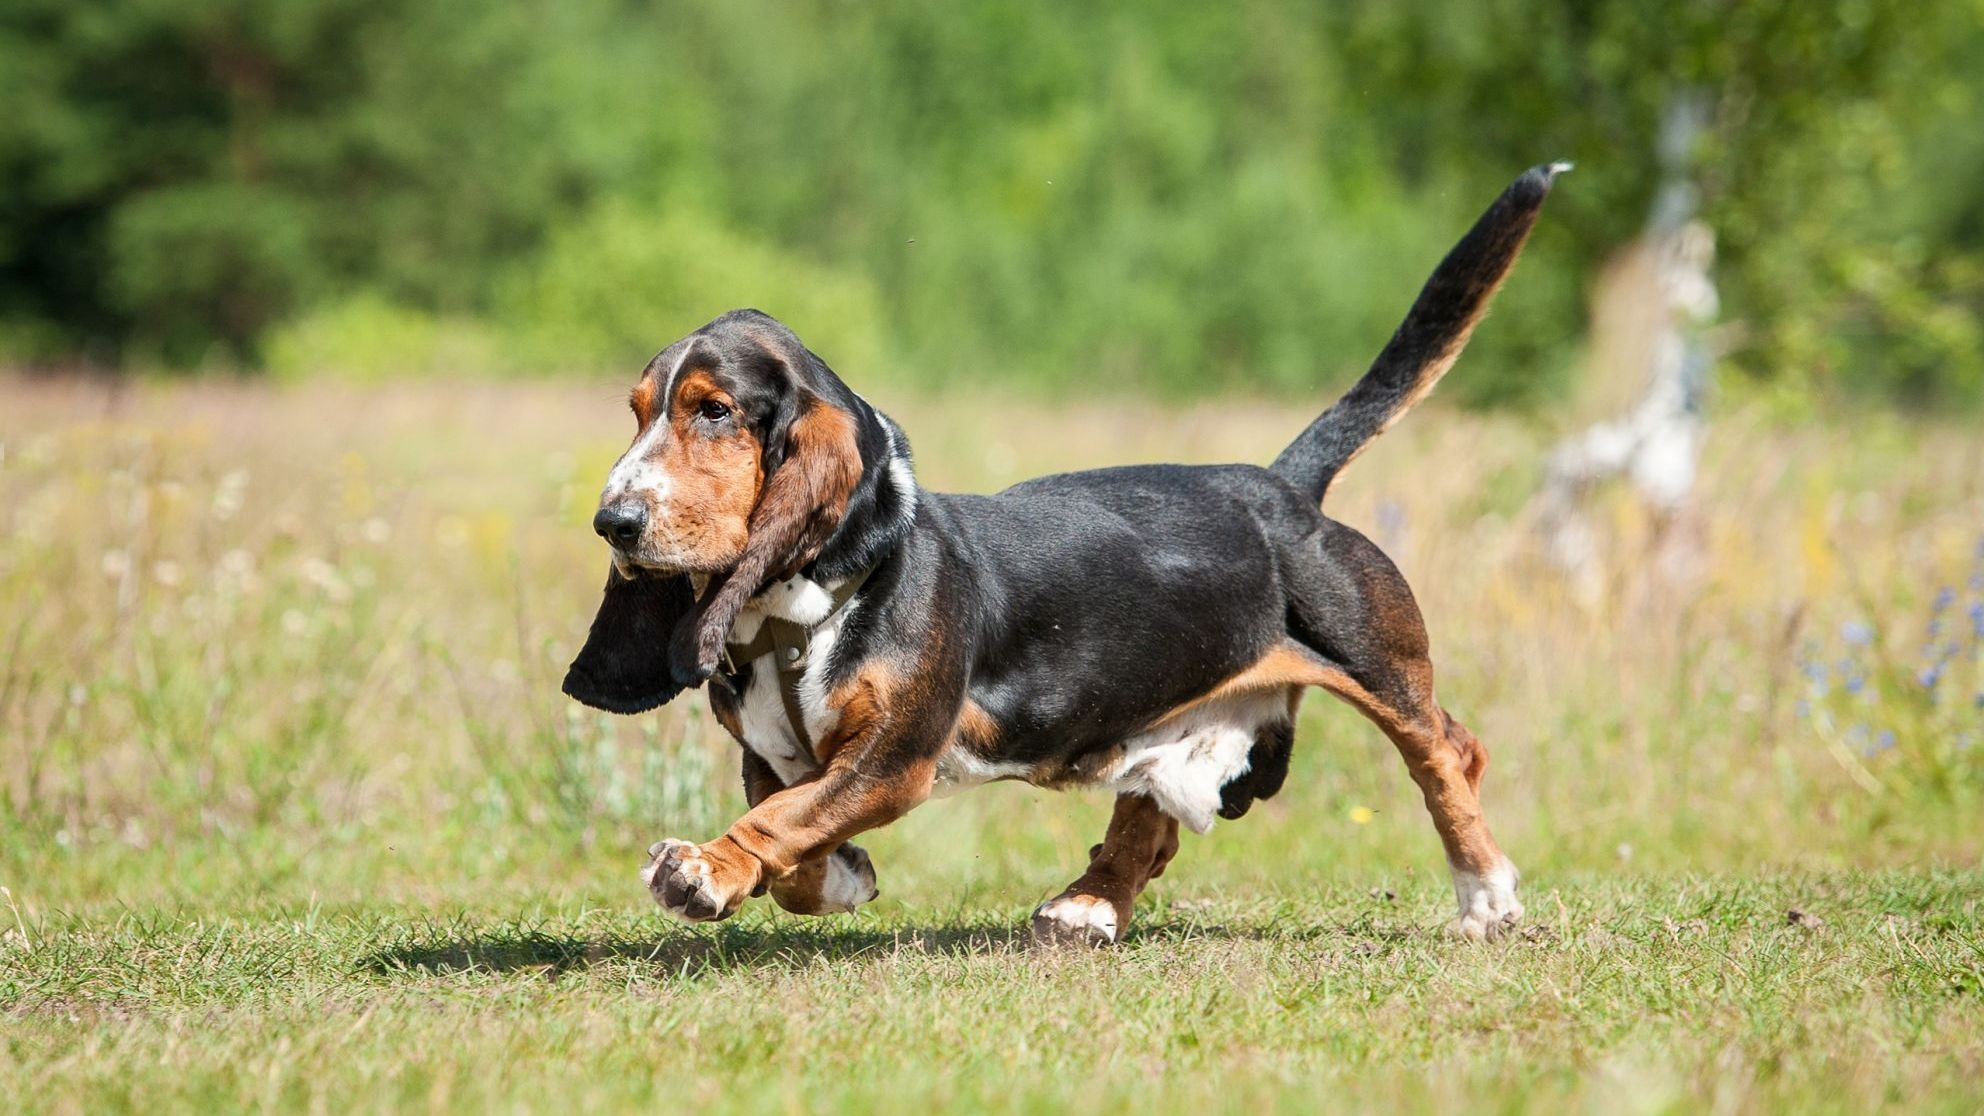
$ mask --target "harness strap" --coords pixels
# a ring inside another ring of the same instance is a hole
[[[840,612],[855,595],[873,571],[872,567],[854,575],[833,592],[830,610],[816,625],[809,626],[779,617],[767,617],[750,641],[726,644],[723,663],[725,673],[733,678],[742,668],[771,653],[786,716],[798,742],[809,755],[813,751],[813,742],[806,728],[799,688],[810,660],[810,644],[813,631]]]

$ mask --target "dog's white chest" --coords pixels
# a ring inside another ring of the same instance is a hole
[[[856,605],[850,604],[834,613],[831,590],[802,576],[776,583],[745,605],[729,637],[733,643],[753,639],[766,618],[777,617],[818,628],[813,628],[798,691],[807,736],[818,743],[836,726],[839,715],[825,704],[825,676],[839,632]],[[789,719],[773,652],[753,661],[750,680],[739,697],[739,720],[745,746],[762,758],[787,785],[819,768],[818,760],[801,742]]]

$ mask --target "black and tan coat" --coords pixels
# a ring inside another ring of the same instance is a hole
[[[1369,373],[1268,466],[1138,466],[1042,477],[993,495],[935,494],[916,485],[906,438],[781,324],[755,310],[729,313],[667,348],[647,366],[631,395],[640,430],[606,483],[595,526],[614,548],[602,606],[564,688],[596,708],[637,714],[705,685],[716,717],[741,744],[749,811],[715,840],[658,842],[646,875],[656,900],[687,920],[722,919],[761,893],[800,914],[848,911],[876,894],[874,868],[850,839],[900,817],[934,793],[997,778],[1116,792],[1115,814],[1085,873],[1035,913],[1035,934],[1050,941],[1115,942],[1127,928],[1135,898],[1177,852],[1179,825],[1201,832],[1277,792],[1287,772],[1296,706],[1308,686],[1337,694],[1375,722],[1401,751],[1445,846],[1459,902],[1456,933],[1493,938],[1519,919],[1515,869],[1490,836],[1477,797],[1487,751],[1436,702],[1425,628],[1409,587],[1378,547],[1320,510],[1333,477],[1373,438],[1427,392],[1454,361],[1519,252],[1558,168],[1532,169],[1502,195],[1440,265]],[[780,653],[755,637],[771,622],[805,633],[805,645]],[[765,652],[744,663],[726,652],[747,645]]]

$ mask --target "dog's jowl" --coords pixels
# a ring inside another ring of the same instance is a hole
[[[594,526],[613,550],[602,606],[564,684],[567,694],[602,709],[638,714],[702,686],[718,719],[740,743],[748,812],[713,841],[661,840],[644,875],[658,903],[689,921],[722,920],[758,894],[804,915],[849,911],[877,895],[875,868],[852,838],[897,818],[932,795],[995,779],[1113,790],[1116,810],[1085,871],[1033,916],[1040,941],[1110,944],[1125,934],[1137,896],[1178,852],[1180,825],[1199,833],[1279,791],[1288,770],[1296,708],[1309,686],[1335,693],[1369,718],[1397,745],[1445,846],[1459,906],[1452,930],[1468,938],[1496,937],[1518,921],[1517,872],[1488,832],[1478,795],[1487,749],[1437,703],[1427,633],[1409,586],[1377,546],[1321,511],[1332,480],[1367,444],[1427,393],[1454,362],[1517,256],[1560,165],[1532,169],[1509,187],[1442,262],[1369,372],[1267,466],[1133,466],[1038,478],[991,496],[930,493],[915,483],[906,436],[776,320],[753,310],[730,312],[666,348],[648,364],[630,397],[639,430],[607,480]]]

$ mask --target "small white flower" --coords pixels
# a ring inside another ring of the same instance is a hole
[[[334,566],[320,558],[311,557],[302,563],[301,570],[303,577],[321,590],[334,602],[348,601],[352,595],[349,584]]]
[[[155,562],[152,569],[153,578],[160,584],[168,587],[177,586],[182,579],[181,566],[175,561],[166,559]]]
[[[121,550],[108,550],[101,557],[101,567],[105,576],[115,579],[121,579],[129,573],[131,566],[131,559],[128,552]]]
[[[294,637],[301,637],[308,631],[308,619],[300,610],[290,609],[284,611],[281,617],[281,625],[285,633]]]
[[[245,492],[249,477],[247,470],[237,469],[225,474],[217,484],[211,504],[211,513],[216,520],[226,521],[238,513],[244,504]]]
[[[381,545],[389,540],[391,533],[390,524],[382,518],[374,516],[366,520],[361,527],[361,537],[366,541],[375,545]]]

